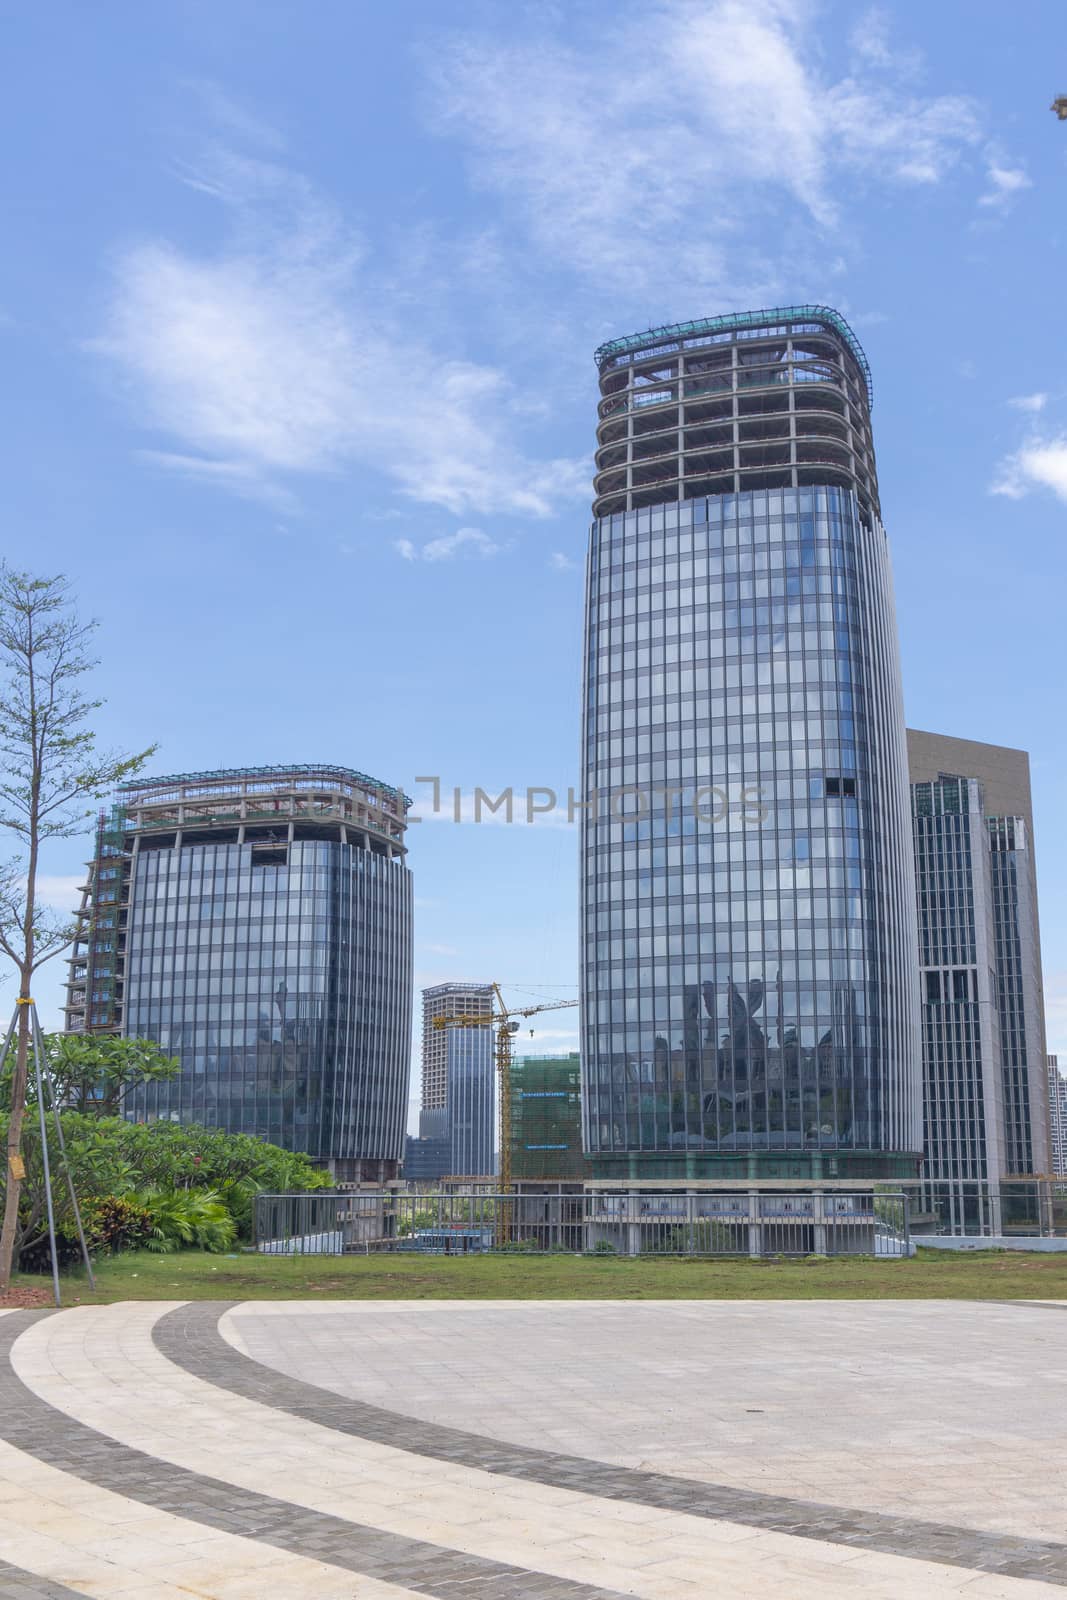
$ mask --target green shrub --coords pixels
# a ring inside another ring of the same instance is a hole
[[[134,1199],[116,1196],[107,1196],[88,1200],[81,1205],[82,1219],[87,1245],[91,1253],[115,1253],[144,1245],[150,1237],[152,1221],[148,1210]]]
[[[194,1242],[209,1238],[202,1248],[226,1249],[238,1238],[251,1237],[254,1199],[259,1192],[300,1192],[332,1187],[332,1178],[303,1155],[290,1153],[252,1136],[163,1122],[140,1124],[66,1110],[61,1118],[72,1174],[92,1250],[125,1249],[140,1243],[142,1223],[134,1215],[146,1190],[160,1197],[176,1193],[208,1196],[210,1207],[222,1207],[226,1221],[209,1208],[196,1223],[187,1209],[182,1224],[161,1222],[156,1248],[172,1247],[159,1241]],[[21,1193],[16,1248],[26,1270],[48,1270],[47,1210],[39,1131],[28,1122],[22,1134],[26,1176]],[[76,1261],[80,1252],[66,1182],[50,1128],[51,1188],[62,1261]],[[7,1116],[0,1111],[0,1146],[6,1136]],[[118,1203],[127,1200],[134,1211],[125,1214]],[[6,1177],[0,1169],[0,1205]],[[186,1222],[191,1229],[190,1241],[183,1239]]]
[[[140,1192],[137,1198],[149,1220],[150,1230],[146,1241],[148,1249],[167,1254],[186,1245],[216,1253],[229,1249],[236,1239],[236,1227],[229,1210],[216,1191],[197,1189],[148,1189]]]

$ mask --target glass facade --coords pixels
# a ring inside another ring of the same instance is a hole
[[[912,785],[913,832],[916,864],[924,1092],[924,1181],[979,1179],[997,1182],[1004,1176],[1004,1127],[990,853],[981,786],[975,779],[948,778]],[[964,1203],[961,1186],[960,1210],[964,1215],[975,1208]]]
[[[181,1060],[182,1072],[174,1081],[146,1086],[126,1102],[127,1116],[194,1122],[251,1134],[322,1160],[401,1160],[406,1123],[411,989],[411,878],[404,864],[342,842],[304,840],[270,852],[239,844],[203,844],[174,849],[140,849],[134,857],[127,928],[124,1033],[154,1039]]]
[[[922,1143],[914,886],[901,689],[887,545],[869,486],[864,500],[830,476],[826,483],[757,486],[715,495],[685,495],[599,517],[592,526],[587,578],[582,924],[585,1138],[596,1176],[898,1176],[915,1172]]]
[[[469,1028],[453,1027],[443,1031],[447,1038],[447,1121],[450,1144],[450,1174],[463,1176],[492,1175],[495,1171],[495,1106],[494,1029],[488,1026]]]
[[[1037,1045],[1038,1029],[1033,1020],[1040,978],[1036,963],[1033,871],[1025,820],[1017,817],[989,817],[988,822],[992,869],[1000,1032],[1004,1074],[1005,1126],[1008,1171],[1017,1174],[1047,1171],[1047,1122],[1032,1113],[1041,1077],[1042,1056]],[[1039,1135],[1038,1150],[1035,1154],[1035,1132]]]

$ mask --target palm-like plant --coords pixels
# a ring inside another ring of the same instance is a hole
[[[229,1249],[236,1238],[236,1227],[229,1210],[217,1191],[204,1189],[169,1189],[149,1188],[139,1192],[136,1198],[148,1213],[151,1220],[151,1234],[147,1242],[148,1249],[161,1253],[170,1253],[187,1245],[216,1253]]]

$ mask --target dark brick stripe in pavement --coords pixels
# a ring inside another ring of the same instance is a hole
[[[10,1358],[12,1345],[30,1325],[53,1312],[12,1312],[0,1319],[0,1436],[11,1445],[68,1474],[183,1519],[257,1541],[318,1562],[444,1600],[479,1596],[479,1600],[628,1600],[622,1593],[475,1556],[308,1509],[167,1463],[94,1430],[36,1396],[15,1373]]]
[[[995,1304],[1033,1310],[1044,1310],[1067,1311],[1067,1301],[1054,1302],[1042,1301],[1010,1300],[997,1300],[983,1303]]]
[[[161,1317],[153,1329],[154,1342],[163,1354],[187,1371],[226,1390],[328,1428],[435,1459],[604,1498],[741,1524],[792,1536],[1067,1587],[1067,1545],[904,1517],[839,1507],[631,1468],[510,1443],[448,1426],[431,1423],[332,1392],[281,1373],[235,1350],[219,1333],[218,1321],[233,1305],[203,1302],[186,1304]]]
[[[88,1600],[83,1592],[46,1578],[40,1577],[0,1559],[0,1600]]]

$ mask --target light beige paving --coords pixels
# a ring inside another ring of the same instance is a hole
[[[222,1334],[254,1359],[332,1390],[428,1421],[623,1465],[822,1502],[1055,1541],[1067,1539],[1067,1319],[1036,1305],[951,1302],[430,1302],[317,1303],[312,1313],[281,1304],[243,1304],[222,1320]]]
[[[1039,1307],[666,1303],[318,1303],[240,1305],[222,1319],[226,1339],[270,1368],[396,1412],[527,1445],[833,1504],[903,1510],[913,1517],[1063,1540],[1063,1379],[1059,1372],[1038,1407],[1031,1392],[1063,1350],[1067,1322]],[[648,1600],[814,1600],[963,1595],[973,1600],[1035,1600],[1053,1585],[791,1535],[483,1471],[337,1430],[191,1375],[153,1344],[153,1327],[171,1306],[142,1304],[71,1310],[27,1325],[11,1349],[11,1369],[55,1428],[80,1425],[182,1471],[312,1519],[317,1515],[524,1570],[550,1594],[557,1580]],[[306,1600],[406,1600],[416,1591],[206,1526],[194,1516],[156,1509],[3,1443],[0,1447],[0,1560],[93,1597]],[[979,1459],[1006,1445],[1013,1475],[1007,1511],[985,1502],[976,1518],[966,1476],[966,1441]],[[925,1425],[946,1484],[917,1477],[894,1507],[878,1488],[901,1494],[900,1460],[919,1461]],[[498,1600],[496,1581],[474,1583],[479,1600]],[[444,1582],[439,1594],[452,1600],[469,1588]],[[1028,1466],[1021,1448],[1031,1431]]]
[[[555,1576],[656,1600],[700,1596],[713,1573],[721,1593],[797,1593],[802,1579],[821,1593],[890,1597],[917,1583],[926,1593],[1023,1596],[1043,1587],[1023,1580],[1004,1581],[905,1557],[873,1558],[847,1548],[645,1507],[622,1505],[533,1483],[515,1482],[344,1436],[227,1393],[174,1367],[151,1343],[151,1327],[163,1308],[141,1304],[72,1311],[40,1322],[20,1338],[13,1351],[13,1367],[30,1390],[78,1421],[172,1464],[322,1512]]]

